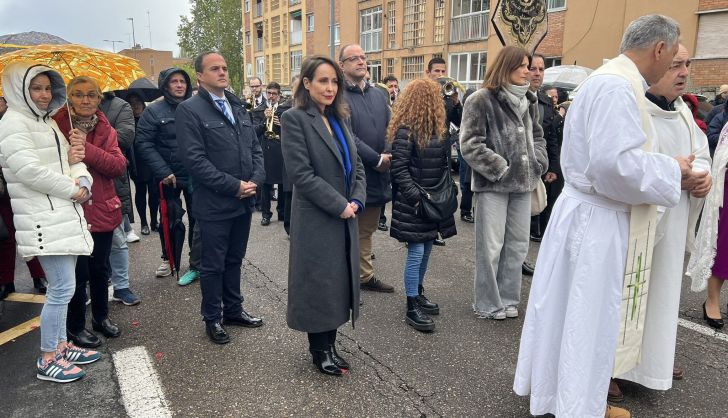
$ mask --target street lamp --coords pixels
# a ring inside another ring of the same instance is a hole
[[[103,42],[108,42],[112,43],[112,49],[114,53],[116,52],[115,49],[115,44],[118,43],[123,43],[123,41],[114,40],[110,40],[104,39]]]

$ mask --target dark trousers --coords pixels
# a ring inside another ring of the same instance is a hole
[[[159,193],[158,184],[151,180],[147,181],[134,181],[135,187],[135,193],[134,200],[136,208],[140,218],[141,225],[146,227],[150,225],[147,221],[146,211],[147,195],[148,194],[149,209],[151,225],[156,225],[158,224],[157,219],[159,204]]]
[[[263,218],[270,219],[273,214],[271,211],[271,203],[273,195],[273,184],[264,183],[262,187],[260,201],[261,210]],[[277,202],[276,210],[278,215],[278,220],[283,220],[284,216],[285,200],[279,195]],[[279,192],[283,187],[279,183],[278,188]]]
[[[284,228],[287,234],[290,235],[291,206],[292,204],[292,191],[287,191],[282,193],[283,197],[279,194],[278,200],[280,201],[282,197],[285,202],[284,207]]]
[[[191,216],[190,211],[192,204],[193,194],[186,188],[176,187],[178,188],[173,188],[166,186],[164,188],[165,197],[171,199],[179,199],[181,194],[184,193],[185,205],[185,210],[187,211],[188,223],[187,231],[188,233],[188,246],[193,242],[193,232],[195,224],[195,218]],[[164,242],[164,235],[165,231],[160,226],[159,234],[162,250],[162,259],[166,260],[167,258]]]
[[[247,213],[234,218],[218,221],[198,220],[201,240],[201,250],[200,282],[202,293],[202,299],[201,312],[204,320],[208,322],[220,320],[224,316],[236,316],[241,314],[243,298],[240,291],[241,271],[241,264],[246,252],[252,217],[252,213]]]
[[[563,178],[560,178],[555,181],[550,183],[544,183],[547,196],[547,205],[544,209],[541,214],[532,217],[531,222],[531,235],[541,237],[545,232],[554,205],[564,186]]]
[[[75,292],[68,306],[67,321],[67,331],[76,334],[85,328],[86,306],[87,295],[85,290],[88,282],[91,294],[92,318],[99,323],[108,317],[108,290],[107,283],[111,272],[109,262],[109,257],[112,241],[113,231],[108,232],[92,232],[94,247],[91,256],[78,256],[75,272],[76,276],[76,287]]]
[[[4,241],[0,241],[0,285],[10,284],[14,282],[16,258],[16,251],[15,230],[13,220],[13,214],[9,198],[0,198],[0,215],[9,232],[9,238]],[[46,276],[37,258],[34,258],[26,263],[27,266],[33,279],[39,279]]]
[[[386,213],[386,204],[383,206],[382,206],[379,219],[379,223],[382,224],[386,224],[387,220]]]
[[[329,349],[329,347],[334,345],[336,339],[337,333],[337,329],[334,330],[316,333],[308,333],[309,347],[310,351],[321,351]]]
[[[472,207],[473,193],[471,189],[470,169],[467,163],[463,158],[459,150],[458,151],[459,184],[460,186],[461,197],[460,206],[460,212],[461,216],[472,215]]]

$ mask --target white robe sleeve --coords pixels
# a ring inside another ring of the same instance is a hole
[[[586,124],[586,136],[588,140],[588,163],[585,174],[596,192],[613,200],[633,205],[650,204],[672,207],[679,202],[681,192],[680,187],[681,175],[678,162],[671,157],[641,150],[647,138],[643,131],[640,114],[633,91],[627,82],[617,79],[622,82],[613,83],[612,87],[599,92],[589,106]]]

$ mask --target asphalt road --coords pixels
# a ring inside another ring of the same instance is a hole
[[[130,247],[132,289],[144,300],[134,308],[111,302],[111,317],[124,330],[121,338],[109,340],[102,346],[103,360],[84,368],[89,374],[82,380],[65,386],[36,380],[33,362],[38,354],[39,330],[32,331],[0,346],[0,417],[126,416],[130,400],[123,396],[119,376],[130,366],[129,360],[113,363],[112,357],[131,347],[142,347],[148,354],[164,395],[163,405],[175,416],[223,416],[240,417],[285,416],[428,417],[528,417],[528,399],[515,396],[511,390],[523,317],[501,321],[477,319],[471,310],[474,243],[474,226],[457,221],[458,235],[447,241],[447,247],[434,247],[425,284],[427,295],[441,306],[434,334],[420,334],[406,325],[402,275],[406,248],[383,232],[375,233],[376,276],[397,288],[394,294],[363,293],[362,315],[354,330],[349,324],[340,330],[340,350],[352,364],[352,372],[340,379],[319,374],[311,363],[305,334],[288,329],[285,323],[288,245],[282,223],[274,221],[269,227],[259,226],[260,214],[255,215],[242,278],[245,310],[263,317],[266,325],[257,329],[228,328],[233,342],[221,347],[208,342],[199,313],[200,295],[198,283],[179,288],[172,278],[155,279],[154,272],[160,261],[158,237],[153,233]],[[678,328],[677,363],[686,369],[685,378],[667,392],[654,392],[635,385],[625,387],[625,406],[637,417],[728,417],[725,394],[728,342],[682,327]],[[5,301],[0,318],[0,333],[38,315],[42,305]],[[688,280],[684,282],[680,317],[702,325],[700,306],[704,295],[690,293]],[[16,282],[19,292],[32,292],[27,268],[19,265]],[[523,308],[529,291],[530,277],[523,281]],[[535,260],[538,244],[532,244],[528,259]],[[139,385],[147,384],[151,379],[140,379]]]

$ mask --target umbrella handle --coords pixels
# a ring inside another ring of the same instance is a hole
[[[68,113],[69,120],[71,128],[72,130],[73,128],[73,123],[71,115],[71,111],[68,100],[66,103],[66,105]]]

